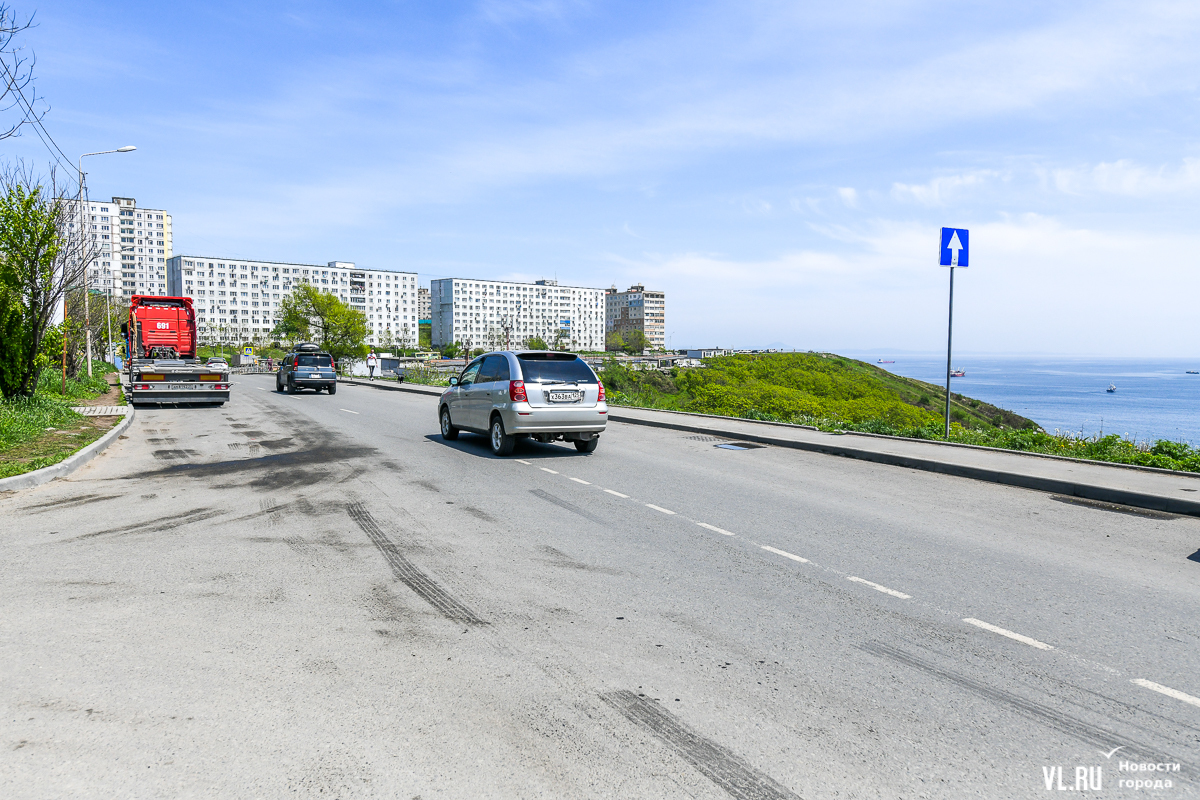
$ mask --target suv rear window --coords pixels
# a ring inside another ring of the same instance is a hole
[[[540,354],[531,356],[518,356],[523,375],[523,380],[530,383],[556,381],[595,384],[597,379],[587,364],[576,356],[566,358]]]
[[[298,362],[298,366],[304,366],[311,367],[315,366],[322,367],[327,367],[332,365],[332,361],[331,356],[324,354],[298,354],[293,358]]]

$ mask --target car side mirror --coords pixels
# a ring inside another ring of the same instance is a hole
[[[449,384],[451,387],[459,385],[459,376],[451,376],[449,379]]]

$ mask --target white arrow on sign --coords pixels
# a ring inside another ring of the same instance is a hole
[[[963,247],[957,235],[957,231],[954,231],[947,247],[951,252],[951,266],[954,267],[958,266],[959,258],[959,254]]]

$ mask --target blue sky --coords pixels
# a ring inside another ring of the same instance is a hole
[[[477,3],[283,2],[180,4],[62,2],[15,9],[37,17],[24,42],[37,56],[37,88],[51,107],[45,123],[67,154],[135,144],[137,153],[90,158],[89,185],[92,196],[129,195],[174,214],[176,252],[415,269],[428,277],[558,278],[560,282],[596,286],[645,284],[668,294],[667,329],[673,346],[777,346],[842,351],[938,351],[945,343],[946,271],[934,265],[940,225],[971,228],[972,266],[956,275],[956,351],[1193,356],[1200,310],[1200,118],[1200,4],[1193,2],[1086,3],[816,2],[589,2],[585,0],[486,0]],[[46,162],[45,149],[31,134],[3,143],[6,156]]]

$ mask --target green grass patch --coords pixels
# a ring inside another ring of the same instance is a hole
[[[669,372],[633,370],[610,360],[601,372],[610,404],[682,411],[813,426],[824,431],[851,431],[930,440],[944,440],[944,390],[931,384],[897,376],[870,364],[830,354],[783,353],[730,356],[705,360],[703,368],[675,368]],[[951,442],[1200,473],[1200,451],[1180,441],[1135,442],[1115,435],[1083,437],[1057,431],[1049,434],[1032,421],[982,401],[954,393],[951,397]]]

